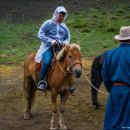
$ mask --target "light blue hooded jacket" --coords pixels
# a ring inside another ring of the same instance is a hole
[[[58,6],[60,7],[57,7],[53,15],[52,19],[45,21],[40,28],[38,32],[38,35],[37,35],[41,42],[41,45],[36,55],[35,60],[37,63],[41,63],[40,62],[42,58],[42,54],[50,48],[56,41],[62,45],[63,44],[69,44],[70,42],[70,34],[69,30],[65,24],[66,23],[63,23],[67,17],[67,13],[66,9],[62,6]],[[58,20],[59,12],[65,12],[66,14],[62,23],[58,23]]]

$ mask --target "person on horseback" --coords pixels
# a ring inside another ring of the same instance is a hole
[[[52,59],[54,55],[53,48],[58,49],[56,48],[61,49],[65,44],[69,44],[70,42],[70,32],[66,25],[65,25],[64,21],[66,20],[67,16],[68,15],[66,9],[62,6],[58,6],[60,7],[57,7],[53,15],[52,19],[45,21],[40,28],[38,32],[38,38],[40,39],[41,43],[40,49],[38,51],[35,58],[36,63],[39,64],[41,61],[42,60],[44,61],[41,68],[40,73],[40,82],[38,84],[37,88],[44,91],[47,87],[47,81],[46,83],[45,78],[49,68],[52,61]],[[75,90],[75,88],[72,88],[70,91],[73,93]]]
[[[104,121],[104,130],[117,130],[130,129],[130,26],[124,26],[120,28],[120,33],[114,37],[117,40],[121,43],[119,47],[108,51],[105,58],[105,61],[104,61],[101,73],[102,73],[102,78],[105,85],[110,91],[106,108],[105,116]]]

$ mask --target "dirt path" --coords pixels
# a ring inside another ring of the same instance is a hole
[[[0,130],[48,130],[50,126],[51,112],[51,105],[50,94],[48,91],[47,96],[48,97],[45,97],[43,92],[41,92],[37,91],[35,103],[32,112],[32,118],[29,120],[24,120],[23,117],[23,109],[24,111],[23,102],[22,86],[23,84],[23,76],[22,65],[20,66],[1,66],[0,69],[0,122]],[[67,102],[66,106],[65,117],[65,121],[70,130],[101,130],[103,127],[103,120],[107,95],[99,94],[99,100],[103,105],[102,109],[100,109],[96,110],[92,105],[91,100],[90,89],[91,91],[90,86],[83,76],[82,77],[77,84],[78,91],[75,97],[70,96]],[[90,78],[90,69],[85,69],[85,73],[89,73],[88,75]],[[105,91],[103,87],[102,86],[103,91]]]

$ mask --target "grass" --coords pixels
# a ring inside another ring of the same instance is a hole
[[[118,42],[114,40],[113,36],[119,33],[119,31],[120,27],[125,25],[128,26],[130,22],[128,14],[129,8],[124,7],[128,5],[123,5],[118,8],[112,10],[106,11],[102,10],[99,8],[92,9],[88,11],[87,12],[83,11],[69,15],[67,20],[66,23],[71,33],[71,42],[77,42],[80,44],[82,53],[84,58],[90,58],[95,56],[107,50],[118,46]],[[23,62],[26,56],[33,51],[37,51],[40,46],[40,42],[37,38],[37,33],[42,23],[41,22],[37,23],[12,23],[5,21],[0,21],[0,63],[3,64],[18,64],[21,62]]]
[[[0,24],[1,24],[0,31],[0,49],[1,47],[0,54],[1,54],[0,61],[2,63],[6,62],[7,63],[18,63],[24,59],[28,54],[29,53],[34,50],[36,51],[39,45],[40,45],[38,40],[35,35],[37,34],[37,30],[38,30],[37,26],[34,24],[27,23],[23,24],[14,24],[3,21],[1,21]]]

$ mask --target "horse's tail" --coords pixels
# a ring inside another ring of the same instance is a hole
[[[95,88],[99,89],[100,86],[102,82],[101,71],[100,57],[96,57],[93,61],[91,71],[91,82],[93,86],[91,86],[92,88],[91,87],[92,99],[93,105],[97,105],[98,102],[97,97],[97,90]]]

